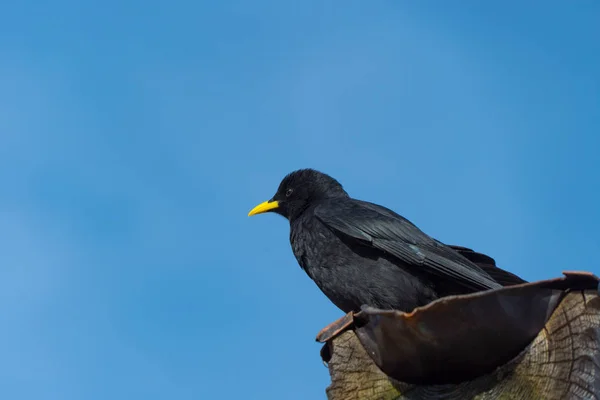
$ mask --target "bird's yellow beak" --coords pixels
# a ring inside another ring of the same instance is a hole
[[[257,214],[264,213],[277,208],[279,207],[279,203],[276,201],[266,201],[264,202],[259,204],[251,210],[248,214],[248,216],[252,216]]]

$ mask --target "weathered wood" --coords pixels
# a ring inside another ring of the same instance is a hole
[[[331,358],[328,363],[332,384],[326,389],[329,400],[358,400],[476,399],[520,399],[527,400],[600,399],[600,298],[597,290],[571,292],[567,294],[552,314],[545,327],[524,351],[508,363],[498,368],[493,372],[473,380],[454,385],[441,385],[419,386],[394,381],[381,372],[368,355],[352,330],[345,331],[328,343]]]

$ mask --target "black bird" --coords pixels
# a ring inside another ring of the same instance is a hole
[[[249,216],[266,212],[274,212],[288,219],[290,224],[290,240],[293,252],[300,266],[334,304],[344,312],[357,311],[364,305],[385,309],[394,309],[407,312],[441,297],[491,289],[526,282],[520,278],[497,267],[492,258],[464,247],[446,245],[430,237],[409,221],[391,210],[379,205],[351,198],[338,181],[324,173],[311,169],[300,169],[285,176],[273,198],[258,205],[249,212]]]

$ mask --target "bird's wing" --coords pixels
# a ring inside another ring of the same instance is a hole
[[[485,271],[452,249],[428,236],[409,221],[387,208],[371,203],[355,200],[319,205],[314,211],[316,217],[323,223],[332,229],[351,237],[368,243],[375,248],[386,252],[411,265],[422,268],[422,271],[427,272],[449,279],[466,287],[476,290],[484,290],[502,287],[499,283],[495,282]]]
[[[504,286],[509,286],[518,284],[527,283],[527,281],[512,273],[497,266],[494,259],[487,255],[483,254],[462,246],[446,245],[465,257],[488,273],[494,280]]]

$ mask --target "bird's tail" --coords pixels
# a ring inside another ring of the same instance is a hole
[[[448,245],[448,246],[478,266],[491,276],[495,281],[504,286],[510,286],[518,284],[527,283],[527,281],[512,273],[499,268],[493,258],[487,255],[483,254],[462,246]]]

